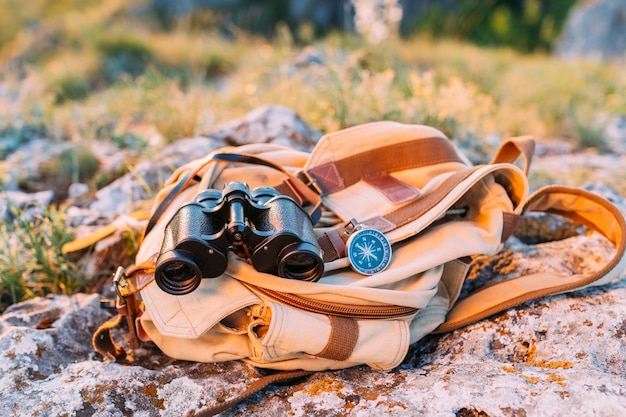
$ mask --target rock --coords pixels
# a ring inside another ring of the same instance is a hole
[[[2,183],[6,189],[19,190],[22,183],[36,183],[38,179],[40,165],[48,160],[52,157],[68,149],[70,144],[65,142],[65,144],[50,140],[38,138],[24,144],[20,147],[9,154],[3,164],[6,168],[3,171]]]
[[[30,124],[22,125],[18,122],[17,125],[10,124],[7,126],[0,128],[0,160],[4,159],[26,144],[37,139],[41,139],[49,136],[48,130],[44,125],[34,124]],[[5,86],[5,82],[0,85],[0,97],[8,96],[11,94]]]
[[[320,132],[310,126],[291,110],[281,106],[266,106],[254,110],[241,119],[225,123],[214,131],[203,136],[176,141],[161,150],[161,156],[137,165],[132,172],[118,179],[96,193],[96,200],[90,206],[91,210],[111,216],[120,213],[128,213],[135,202],[152,198],[150,192],[155,193],[172,172],[176,168],[194,159],[202,157],[219,148],[230,145],[240,145],[248,143],[272,143],[306,150],[311,149],[321,136]]]
[[[598,60],[608,60],[613,59],[624,60],[626,52],[626,3],[622,0],[588,0],[579,2],[570,12],[565,22],[561,37],[557,45],[556,50],[558,55],[565,58],[586,58]]]
[[[613,152],[624,154],[626,153],[626,115],[618,115],[614,116],[609,116],[607,122],[606,120],[604,130],[608,145]]]
[[[129,213],[136,202],[152,199],[153,195],[159,190],[165,180],[170,176],[174,169],[192,160],[206,155],[218,148],[226,145],[222,142],[210,137],[194,137],[177,141],[163,148],[156,157],[151,160],[142,162],[136,165],[131,172],[123,176],[96,192],[96,198],[89,208],[93,211],[112,217],[116,214]]]
[[[582,151],[566,154],[549,153],[533,159],[530,171],[530,178],[531,186],[536,187],[548,184],[561,184],[577,186],[588,182],[598,184],[608,184],[617,189],[624,189],[625,183],[624,169],[626,162],[626,154],[611,153],[607,154],[601,154],[591,148]]]
[[[75,206],[81,205],[88,201],[90,193],[90,188],[88,184],[82,183],[76,182],[78,183],[72,183],[68,188],[68,200]]]
[[[251,143],[272,143],[291,147],[302,150],[310,150],[323,134],[304,122],[294,111],[282,106],[264,106],[254,110],[241,119],[230,122],[222,126],[218,131],[211,134],[211,136],[222,140],[229,145],[241,145]]]
[[[270,388],[250,398],[223,415],[229,416],[272,415],[314,416],[407,415],[467,416],[540,416],[585,415],[619,416],[626,412],[626,358],[623,353],[626,348],[626,280],[610,285],[547,298],[516,308],[443,336],[429,336],[412,346],[403,364],[392,371],[376,371],[364,366],[338,371],[316,373],[310,378],[285,386]],[[240,362],[205,364],[171,360],[163,355],[149,342],[136,351],[133,364],[106,363],[91,350],[90,335],[109,315],[99,307],[99,296],[79,294],[35,299],[10,307],[0,319],[0,414],[8,416],[31,415],[51,416],[64,415],[116,416],[177,415],[225,400],[242,391],[260,376],[256,370]],[[594,238],[583,244],[587,237],[568,239],[554,250],[566,254],[572,247],[571,239],[578,239],[588,251],[607,254],[606,247]],[[535,261],[520,260],[519,267],[536,268]]]
[[[50,190],[33,193],[26,193],[19,191],[7,191],[0,194],[0,220],[6,222],[12,221],[16,216],[15,209],[23,213],[23,218],[27,221],[31,220],[38,215],[43,215],[51,203],[54,197],[54,192]]]

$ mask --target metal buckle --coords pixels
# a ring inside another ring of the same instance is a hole
[[[125,298],[132,295],[134,291],[133,290],[132,282],[126,277],[124,268],[121,266],[119,266],[116,271],[114,275],[113,280],[114,288],[116,292],[120,299],[125,300]]]
[[[307,171],[303,170],[298,173],[300,175],[299,176],[303,177],[305,185],[313,190],[320,195],[322,195],[323,191],[319,184],[317,182],[315,178],[310,175]]]

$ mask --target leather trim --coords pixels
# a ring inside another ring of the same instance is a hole
[[[425,137],[385,146],[369,151],[356,154],[346,158],[327,163],[307,169],[307,174],[313,178],[325,194],[331,194],[346,188],[358,182],[368,176],[377,176],[382,174],[450,162],[464,163],[451,142],[447,138],[437,137]]]
[[[522,216],[520,216],[514,213],[507,212],[503,212],[503,227],[501,239],[502,243],[506,242],[510,236],[512,236],[516,229]]]
[[[420,194],[420,190],[415,187],[392,176],[387,173],[383,173],[379,175],[364,177],[362,180],[380,192],[393,204],[402,204],[417,198]]]
[[[316,182],[322,190],[324,194],[332,194],[345,188],[346,186],[343,181],[342,177],[335,163],[334,162],[330,162],[307,170],[307,172]]]

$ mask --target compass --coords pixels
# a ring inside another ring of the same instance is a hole
[[[389,241],[382,232],[371,228],[362,228],[359,226],[356,231],[352,233],[346,244],[346,252],[349,259],[350,263],[354,270],[364,275],[373,275],[385,269],[389,264],[391,260],[391,245]]]

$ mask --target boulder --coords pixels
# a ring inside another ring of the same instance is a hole
[[[579,2],[568,14],[560,39],[557,43],[556,51],[559,56],[567,58],[588,58],[596,60],[607,60],[616,59],[623,60],[626,56],[626,3],[622,0],[585,0]]]
[[[254,110],[242,118],[227,122],[217,127],[215,131],[192,138],[178,140],[162,149],[157,157],[139,164],[134,168],[133,172],[125,175],[97,192],[96,199],[90,206],[91,210],[113,216],[117,214],[129,212],[135,202],[152,198],[150,193],[157,191],[174,169],[194,159],[203,157],[220,147],[242,145],[248,143],[273,143],[279,145],[289,146],[302,150],[311,149],[322,134],[303,120],[292,110],[281,106],[265,106]]]

